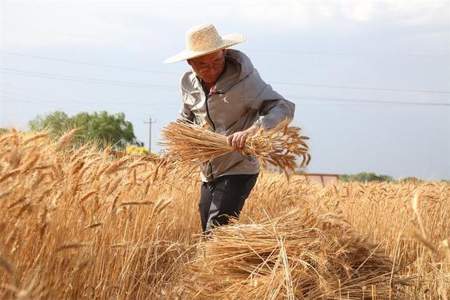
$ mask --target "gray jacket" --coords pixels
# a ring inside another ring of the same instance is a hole
[[[295,108],[295,104],[285,99],[262,80],[248,57],[243,53],[237,50],[227,49],[225,56],[226,60],[224,72],[217,81],[215,91],[206,94],[199,79],[192,71],[185,72],[181,80],[181,88],[183,104],[180,114],[182,119],[186,119],[202,126],[207,125],[216,132],[227,136],[235,132],[244,130],[256,124],[266,129],[274,128],[281,120],[287,119],[292,120]],[[255,174],[259,172],[259,163],[255,157],[243,155],[237,151],[213,159],[202,165],[201,169],[202,181],[211,181],[220,176],[239,174]]]

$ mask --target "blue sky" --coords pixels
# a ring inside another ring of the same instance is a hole
[[[180,103],[178,84],[180,76],[188,68],[185,63],[166,65],[161,62],[184,48],[184,33],[191,26],[203,23],[214,23],[222,34],[237,32],[245,35],[248,41],[235,47],[247,53],[265,80],[279,92],[296,103],[295,125],[302,127],[311,138],[312,160],[308,170],[312,172],[347,173],[370,171],[399,177],[414,176],[430,179],[450,178],[450,1],[416,1],[412,0],[372,1],[299,1],[192,1],[170,0],[163,1],[49,0],[0,0],[0,126],[26,129],[28,121],[37,115],[59,110],[72,114],[82,111],[124,112],[134,126],[137,137],[148,145],[147,119],[150,115],[157,121],[153,126],[153,146],[158,149],[159,130],[177,116]]]

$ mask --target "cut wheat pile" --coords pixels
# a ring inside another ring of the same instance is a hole
[[[303,167],[307,166],[310,160],[309,148],[305,141],[309,138],[301,134],[301,129],[297,127],[289,127],[287,121],[280,123],[278,126],[270,130],[265,131],[261,129],[254,135],[248,138],[242,153],[246,155],[253,155],[257,157],[263,165],[270,164],[276,166],[285,171],[294,171],[298,166]],[[202,163],[235,150],[228,144],[226,136],[213,132],[199,126],[185,122],[172,122],[162,132],[164,140],[163,145],[168,149],[168,155],[183,163],[194,164]],[[296,163],[301,157],[301,164]]]
[[[328,214],[316,214],[307,209],[296,209],[290,212],[257,224],[237,224],[216,229],[212,238],[200,245],[203,254],[191,263],[189,276],[191,296],[203,299],[371,299],[397,299],[402,296],[402,287],[408,280],[400,278],[390,258],[386,256],[380,247],[369,242],[358,235],[338,215]]]

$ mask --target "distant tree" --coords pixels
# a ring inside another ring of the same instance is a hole
[[[58,137],[74,127],[73,127],[71,119],[66,113],[60,111],[56,111],[52,113],[45,116],[41,116],[39,115],[34,119],[29,122],[29,128],[33,131],[38,131],[47,130],[52,137]]]
[[[142,145],[135,137],[132,123],[126,120],[124,113],[109,114],[105,111],[92,113],[82,112],[70,117],[65,112],[57,111],[45,116],[38,116],[29,122],[29,126],[31,130],[36,131],[47,130],[51,136],[56,137],[60,136],[69,130],[75,128],[79,128],[74,140],[75,142],[80,144],[88,142],[96,142],[101,148],[111,144],[114,148],[123,149],[127,144]]]
[[[9,130],[5,128],[0,128],[0,134],[3,134],[9,132]]]
[[[418,183],[423,182],[423,180],[419,178],[415,177],[404,177],[406,178],[402,178],[398,181],[403,182],[411,182]]]
[[[391,181],[395,180],[390,176],[384,175],[378,175],[374,173],[370,172],[361,172],[361,173],[350,175],[342,175],[338,178],[342,181],[357,181],[361,182],[380,181],[378,182],[385,181]]]

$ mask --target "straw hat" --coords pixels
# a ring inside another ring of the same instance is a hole
[[[186,32],[186,49],[176,55],[165,60],[164,63],[171,63],[189,59],[197,57],[217,51],[234,45],[242,42],[246,39],[240,34],[231,34],[220,36],[213,24],[207,24],[205,25],[200,25],[193,27]]]

